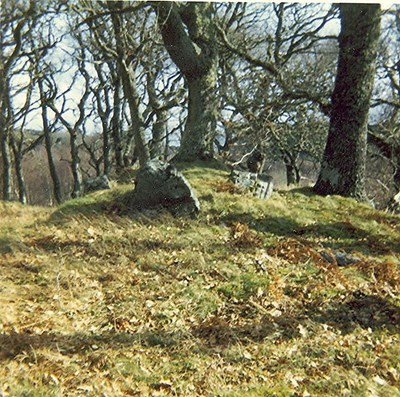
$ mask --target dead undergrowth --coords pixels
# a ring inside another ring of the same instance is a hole
[[[0,396],[399,396],[400,382],[400,269],[400,219],[339,197],[318,198],[306,190],[275,193],[270,201],[261,201],[224,187],[225,171],[198,167],[183,170],[201,197],[202,211],[197,220],[174,219],[166,213],[156,217],[118,215],[118,198],[126,192],[126,187],[72,201],[55,210],[0,203],[0,252]],[[358,263],[341,267],[324,259],[322,252],[342,251],[360,257]]]

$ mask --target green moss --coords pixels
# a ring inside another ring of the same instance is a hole
[[[232,274],[229,281],[221,283],[217,290],[226,297],[230,299],[234,299],[238,301],[248,300],[259,291],[265,291],[268,287],[269,283],[269,279],[265,276],[261,276],[257,273],[248,272],[244,273]]]

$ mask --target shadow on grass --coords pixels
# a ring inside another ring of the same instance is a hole
[[[78,199],[71,200],[60,206],[57,210],[53,212],[49,219],[49,223],[59,223],[71,217],[88,216],[95,214],[117,215],[123,212],[128,213],[128,203],[131,195],[131,191],[120,193],[105,191],[102,192],[88,195]]]
[[[43,332],[39,334],[33,333],[28,330],[18,332],[0,333],[0,361],[14,358],[21,354],[29,355],[29,353],[38,349],[44,348],[60,352],[65,355],[84,354],[102,349],[119,348],[139,343],[142,347],[151,347],[155,346],[168,349],[186,342],[185,341],[191,335],[178,332],[168,332],[155,330],[135,333],[127,332],[105,332],[101,334],[90,334],[82,333],[68,334],[64,335],[59,333],[47,332]]]
[[[118,255],[118,253],[123,253],[127,256],[131,256],[131,259],[135,261],[143,255],[151,251],[158,251],[169,252],[178,251],[187,247],[184,242],[177,240],[166,241],[155,238],[151,238],[132,237],[128,239],[117,239],[109,244],[105,244],[103,240],[89,241],[83,238],[60,241],[52,236],[46,236],[42,238],[33,239],[30,244],[32,248],[40,249],[49,253],[72,252],[74,255],[78,254],[86,258],[111,258]],[[222,244],[217,245],[214,246],[219,249]]]
[[[397,238],[389,239],[384,239],[380,236],[375,235],[360,228],[349,222],[331,222],[324,224],[317,224],[299,228],[295,234],[306,238],[309,237],[321,237],[325,238],[323,245],[328,248],[350,250],[356,250],[368,255],[381,255],[390,254],[394,252],[400,253],[400,242]]]
[[[397,335],[400,330],[400,308],[382,297],[354,292],[342,301],[322,307],[318,305],[307,305],[297,314],[283,314],[278,317],[264,316],[261,321],[250,321],[246,326],[233,326],[217,316],[206,321],[188,331],[175,331],[171,332],[156,329],[143,332],[105,332],[101,334],[94,334],[78,333],[70,335],[48,332],[44,332],[40,334],[32,333],[29,329],[19,332],[0,333],[0,361],[12,359],[21,354],[27,354],[41,348],[48,348],[66,355],[79,354],[85,354],[98,350],[114,348],[122,348],[135,344],[139,344],[144,347],[160,347],[168,351],[196,338],[201,342],[196,348],[225,348],[238,343],[243,345],[254,342],[260,342],[269,337],[283,341],[301,337],[300,330],[310,325],[310,320],[316,323],[326,324],[339,330],[344,334],[350,333],[358,327],[375,331],[386,331]]]
[[[337,303],[323,312],[319,313],[318,308],[312,311],[312,317],[317,321],[321,323],[326,323],[340,329],[345,334],[350,333],[357,325],[364,329],[380,330],[385,329],[393,333],[398,333],[400,330],[400,308],[382,297],[374,295],[360,293],[356,291],[352,296],[343,302]]]
[[[383,298],[373,295],[364,295],[356,292],[343,301],[331,304],[321,308],[321,305],[307,305],[300,310],[298,314],[283,314],[277,318],[266,314],[261,321],[243,326],[231,326],[217,318],[209,320],[193,329],[193,334],[202,340],[205,345],[209,347],[221,346],[225,347],[237,343],[244,344],[252,342],[260,342],[269,337],[284,341],[302,337],[301,332],[304,326],[305,330],[311,321],[315,323],[326,324],[341,331],[342,335],[352,333],[357,327],[374,331],[386,331],[393,334],[398,334],[400,330],[400,308]]]
[[[244,213],[237,213],[233,214],[228,214],[220,219],[228,224],[238,222],[247,224],[251,228],[256,231],[282,237],[294,238],[299,237],[307,239],[317,238],[323,240],[322,244],[326,247],[338,250],[351,251],[355,250],[367,255],[382,255],[396,253],[400,253],[400,239],[396,238],[384,239],[380,236],[376,236],[349,222],[344,221],[323,223],[319,223],[307,226],[303,226],[291,218],[282,216],[266,215],[261,218],[256,218],[252,214]]]
[[[246,224],[251,228],[259,232],[270,233],[274,235],[281,236],[294,236],[300,228],[299,224],[290,218],[281,216],[273,216],[267,215],[262,218],[256,218],[251,214],[242,212],[244,213],[239,213],[229,214],[224,216],[220,218],[220,222],[221,221],[228,224],[238,223],[242,223]]]
[[[8,237],[0,237],[0,255],[3,254],[9,254],[13,252],[13,247],[17,244],[17,240],[14,238],[10,237],[6,236]]]

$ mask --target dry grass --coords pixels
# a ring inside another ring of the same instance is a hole
[[[0,203],[1,224],[0,229],[0,396],[357,396],[400,396],[400,318],[399,285],[400,241],[399,218],[375,211],[347,199],[315,197],[307,191],[276,192],[270,201],[264,202],[227,189],[216,189],[227,175],[223,170],[199,167],[184,170],[200,196],[203,209],[198,220],[174,219],[166,214],[159,217],[117,216],[118,198],[124,194],[126,187],[72,201],[57,210]],[[323,261],[320,250],[347,250],[363,259],[355,265],[342,267]]]

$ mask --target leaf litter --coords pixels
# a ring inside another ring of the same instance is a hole
[[[2,204],[1,213],[8,233],[12,224],[19,242],[11,241],[9,250],[0,255],[0,313],[0,395],[84,396],[233,396],[237,395],[316,396],[347,395],[352,396],[399,395],[400,381],[399,253],[391,242],[400,238],[393,217],[379,213],[379,223],[388,225],[387,244],[372,245],[372,238],[366,238],[362,244],[345,236],[321,233],[322,224],[334,220],[324,219],[303,222],[301,237],[290,229],[271,233],[266,222],[265,205],[290,219],[286,204],[289,200],[298,224],[301,213],[325,205],[321,199],[288,192],[276,193],[270,203],[244,196],[230,188],[217,189],[218,177],[214,171],[208,179],[191,178],[197,190],[213,195],[214,200],[207,200],[207,211],[196,220],[175,220],[170,217],[139,220],[105,213],[69,215],[50,222],[54,210]],[[338,199],[347,225],[349,211],[356,217],[346,231],[357,235],[367,215],[373,218],[378,212],[361,208],[356,204]],[[320,252],[339,248],[362,259],[346,268],[327,261]],[[251,212],[241,216],[243,208]]]

